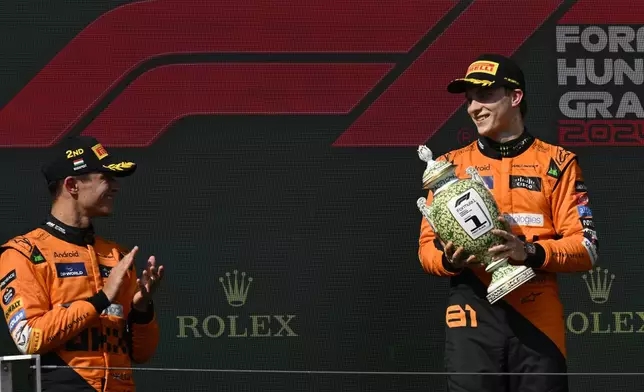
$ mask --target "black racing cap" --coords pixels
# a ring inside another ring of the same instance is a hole
[[[465,77],[457,79],[451,81],[447,87],[448,92],[453,93],[464,93],[469,86],[490,87],[503,86],[520,89],[526,94],[524,73],[517,64],[509,58],[498,54],[481,54],[468,68]]]
[[[133,174],[137,167],[135,163],[119,159],[109,154],[107,151],[95,138],[87,136],[73,136],[68,137],[63,140],[53,148],[53,152],[54,158],[49,162],[43,166],[42,171],[48,183],[54,182],[65,178],[69,176],[77,176],[97,172],[108,173],[117,177],[124,177]]]

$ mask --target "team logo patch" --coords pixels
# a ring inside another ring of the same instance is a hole
[[[518,176],[510,175],[510,189],[523,188],[532,191],[541,192],[541,178],[537,177]]]
[[[37,265],[38,264],[44,263],[46,261],[40,250],[39,250],[37,246],[34,246],[31,254],[30,259],[32,263]]]
[[[57,263],[56,266],[57,274],[59,278],[77,277],[82,276],[87,276],[87,271],[84,263]]]
[[[561,173],[560,169],[559,168],[556,164],[552,158],[550,161],[550,162],[548,170],[547,175],[556,179],[558,179]]]

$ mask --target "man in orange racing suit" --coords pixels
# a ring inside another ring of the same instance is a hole
[[[475,257],[438,238],[427,221],[423,218],[419,243],[419,258],[424,270],[432,275],[450,277],[450,291],[446,313],[446,330],[445,363],[447,372],[494,373],[527,373],[520,376],[493,376],[451,375],[448,379],[449,391],[454,392],[513,392],[568,392],[566,375],[532,375],[528,373],[563,373],[567,372],[563,312],[558,292],[556,273],[590,270],[597,260],[598,244],[584,179],[575,155],[560,147],[545,143],[527,132],[522,121],[526,111],[524,74],[513,61],[500,55],[487,54],[479,57],[469,66],[465,78],[453,80],[448,87],[450,93],[465,93],[468,113],[478,129],[479,139],[463,148],[448,153],[436,159],[453,162],[458,178],[470,178],[464,171],[471,166],[475,166],[494,196],[507,231],[493,229],[493,233],[505,239],[506,243],[488,249],[495,258],[509,257],[511,264],[531,266],[538,275],[492,305],[485,299],[491,278]],[[432,201],[431,191],[427,203]]]
[[[2,295],[2,310],[11,335],[20,352],[28,354],[41,354],[42,365],[70,366],[61,368],[44,368],[42,372],[42,391],[135,391],[130,364],[146,362],[154,353],[160,337],[151,296],[163,276],[163,266],[157,266],[154,256],[150,257],[142,276],[138,280],[133,262],[137,247],[128,252],[118,245],[94,235],[91,218],[110,215],[113,208],[113,200],[119,188],[116,178],[133,174],[136,164],[114,159],[97,140],[90,137],[73,137],[65,140],[55,151],[55,159],[43,169],[54,199],[50,213],[41,226],[30,232],[7,241],[0,249],[0,291]]]

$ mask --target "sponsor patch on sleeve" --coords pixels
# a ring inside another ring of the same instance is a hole
[[[108,278],[113,267],[103,265],[99,265],[99,270],[102,277],[107,278]]]
[[[14,315],[9,321],[8,319],[8,324],[9,332],[12,333],[17,326],[19,322],[26,319],[25,309],[22,309]]]
[[[579,205],[577,206],[578,214],[580,217],[592,217],[592,213],[591,209],[587,206],[581,205]]]
[[[595,230],[585,229],[583,231],[583,237],[590,241],[593,246],[597,249],[598,249],[598,240],[597,235]]]
[[[587,192],[587,188],[584,181],[575,181],[575,191],[576,193],[580,193]]]
[[[113,316],[121,318],[125,317],[124,316],[123,306],[120,304],[112,304],[101,313],[104,315]]]
[[[592,218],[580,218],[580,220],[581,224],[584,229],[590,229],[594,230],[595,228],[594,223]]]
[[[5,311],[4,315],[5,319],[9,319],[10,316],[19,309],[22,309],[23,305],[22,300],[23,299],[19,298],[12,303],[8,305]]]
[[[32,328],[27,344],[27,348],[28,352],[36,352],[41,348],[42,342],[42,332],[40,329],[34,328],[33,330]]]
[[[17,323],[14,330],[11,335],[19,351],[23,354],[26,354],[30,339],[31,327],[27,324],[27,320],[22,320]]]
[[[0,290],[4,290],[10,283],[16,279],[16,271],[15,269],[11,271],[1,279],[0,280]]]
[[[576,205],[587,205],[589,201],[588,196],[588,194],[584,192],[585,193],[576,193],[573,195],[573,199],[574,199]]]
[[[587,238],[583,238],[582,243],[582,244],[588,253],[592,264],[595,265],[597,261],[598,257],[598,255],[595,246]]]
[[[12,287],[8,287],[2,296],[2,301],[3,305],[7,305],[14,297],[15,293],[15,289]]]

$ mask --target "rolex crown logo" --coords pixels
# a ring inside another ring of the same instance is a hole
[[[608,270],[605,268],[602,275],[600,266],[596,268],[596,275],[592,269],[588,273],[582,276],[585,282],[590,295],[591,300],[596,303],[601,304],[608,301],[613,281],[615,277],[614,273],[609,276]]]
[[[232,275],[234,275],[231,282],[231,273],[226,271],[226,279],[220,276],[219,280],[223,287],[229,305],[236,307],[241,307],[246,301],[250,284],[254,280],[251,276],[246,279],[246,273],[241,271],[241,280],[239,277],[238,271],[234,270]]]

